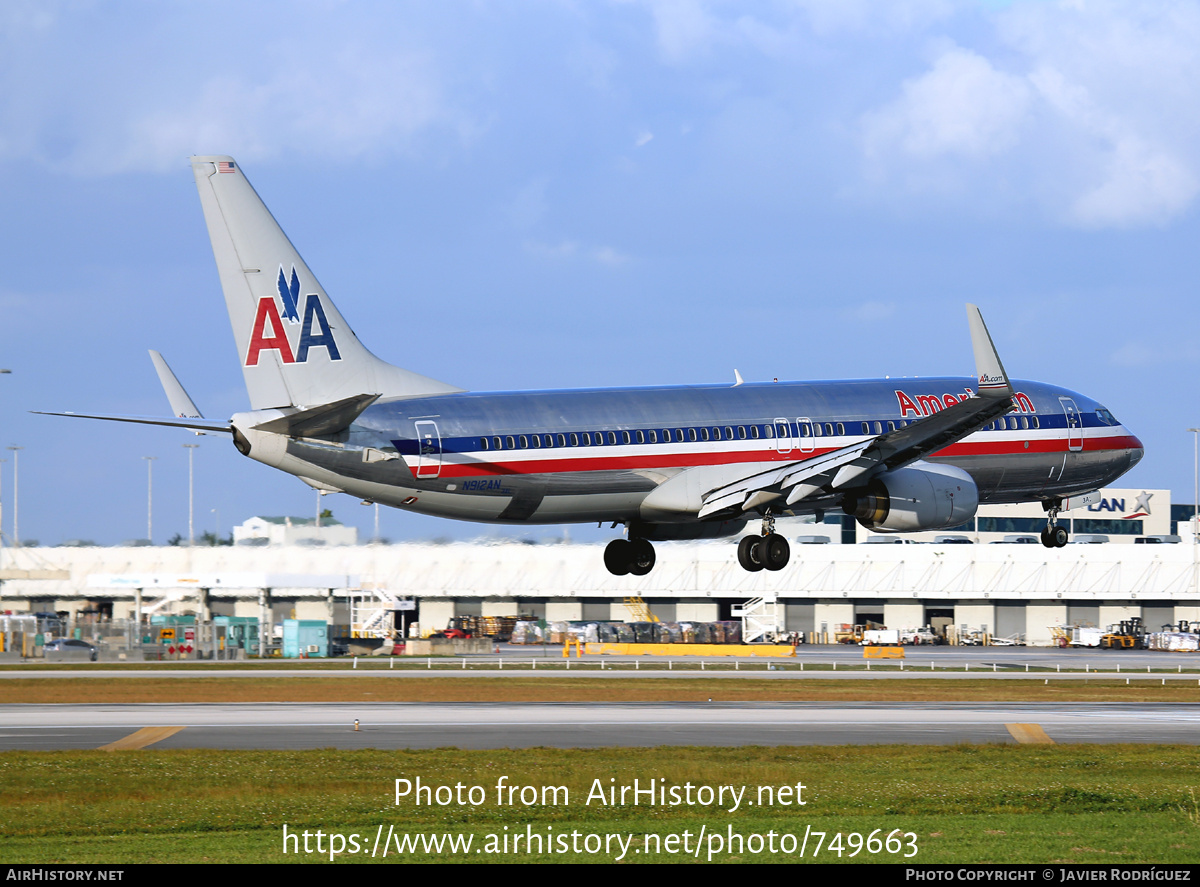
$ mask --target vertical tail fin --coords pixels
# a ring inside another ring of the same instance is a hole
[[[376,357],[361,344],[231,156],[192,156],[192,164],[252,408],[310,407],[364,394],[388,397],[452,393],[461,389],[390,365]]]

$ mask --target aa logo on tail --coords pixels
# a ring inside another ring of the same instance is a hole
[[[293,341],[288,337],[288,327],[293,327],[301,321],[299,309],[301,285],[295,265],[291,270],[290,281],[282,265],[279,270],[278,285],[279,305],[273,296],[260,298],[256,311],[244,366],[257,366],[262,352],[277,351],[283,364],[306,363],[311,349],[324,346],[330,360],[342,359],[317,292],[304,296],[303,322],[293,350]]]
[[[295,267],[292,268],[290,285],[285,277],[284,270],[281,264],[278,279],[278,288],[283,307],[283,316],[291,323],[298,323],[300,319],[298,312],[300,283]]]

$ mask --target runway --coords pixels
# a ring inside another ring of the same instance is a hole
[[[860,703],[489,703],[362,703],[248,703],[101,705],[6,705],[0,713],[0,750],[94,749],[115,744],[119,747],[242,749],[370,748],[391,749],[451,747],[474,748],[692,746],[1009,743],[1022,742],[1085,743],[1159,743],[1200,744],[1200,703]]]

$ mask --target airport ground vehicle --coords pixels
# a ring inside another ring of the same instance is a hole
[[[1130,619],[1121,621],[1108,627],[1104,634],[1100,637],[1099,646],[1104,649],[1140,649],[1144,647],[1146,631],[1143,621],[1140,617],[1134,617]]]
[[[942,642],[942,638],[935,634],[931,627],[927,625],[917,628],[907,628],[899,630],[899,643],[905,645],[936,645]]]
[[[45,653],[59,654],[64,657],[79,658],[87,657],[91,661],[98,661],[98,648],[87,642],[75,639],[60,638],[49,641],[44,645]]]
[[[474,616],[468,615],[450,619],[447,629],[434,633],[433,637],[458,638],[485,637],[503,642],[508,641],[518,620],[516,617]]]

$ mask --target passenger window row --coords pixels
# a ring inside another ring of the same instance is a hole
[[[984,430],[1019,430],[1040,429],[1040,423],[1037,416],[1028,417],[1026,416],[1009,416],[999,418],[985,426]]]
[[[485,450],[505,450],[605,446],[643,444],[751,440],[772,440],[778,438],[803,438],[846,435],[846,424],[842,422],[815,423],[811,422],[777,422],[763,425],[737,425],[607,431],[499,435],[482,438],[480,449]],[[909,423],[902,420],[886,422],[887,429],[891,430]],[[864,433],[869,433],[867,423],[863,423]]]
[[[609,431],[500,435],[481,438],[481,450],[506,450],[627,445],[635,443],[642,444],[774,439],[779,438],[813,438],[846,435],[846,424],[842,422],[778,422],[762,425],[737,425]],[[1024,430],[1041,428],[1037,417],[1000,417],[983,430]],[[911,425],[918,419],[860,422],[861,434],[878,435]]]
[[[576,432],[510,435],[486,437],[481,439],[481,449],[490,450],[606,446],[653,443],[696,442],[774,438],[774,430],[772,425],[740,425],[736,426],[723,426],[651,429],[614,431]]]

